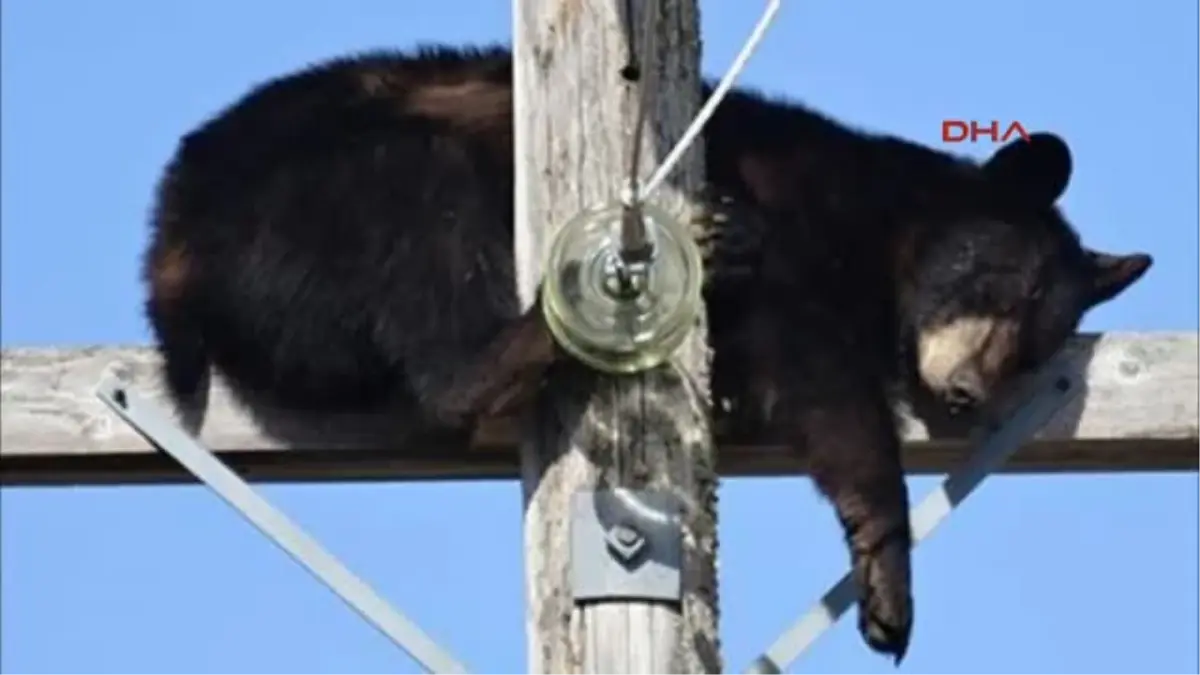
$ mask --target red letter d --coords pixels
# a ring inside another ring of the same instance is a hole
[[[942,123],[942,138],[943,142],[960,142],[967,137],[969,127],[965,122],[958,120],[944,120]],[[957,129],[960,135],[955,138],[952,134],[952,129]]]

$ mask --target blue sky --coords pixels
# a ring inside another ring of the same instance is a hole
[[[152,185],[179,135],[260,79],[345,51],[425,40],[474,41],[509,38],[509,4],[506,0],[178,2],[3,0],[2,34],[2,344],[145,343],[136,270]],[[1076,173],[1063,203],[1087,241],[1100,248],[1152,251],[1157,264],[1137,288],[1088,317],[1088,330],[1197,330],[1197,3],[1009,0],[1005,3],[804,0],[787,3],[742,81],[799,97],[849,121],[939,145],[942,118],[1012,120],[1065,135],[1075,151]],[[0,668],[5,672],[411,672],[415,666],[210,493],[198,487],[4,489],[1,498]],[[1181,474],[994,478],[915,555],[917,615],[913,646],[900,672],[1197,672],[1197,476]],[[271,486],[264,492],[477,672],[521,672],[524,659],[519,485],[512,482],[366,485]],[[721,497],[723,636],[728,669],[740,669],[843,572],[847,558],[831,511],[802,477],[724,481]],[[730,62],[761,11],[760,2],[702,2],[706,71],[717,75]],[[803,672],[890,672],[889,663],[865,650],[849,616],[792,667]],[[932,486],[927,478],[911,481],[915,500]],[[993,148],[986,142],[955,147],[983,155]]]

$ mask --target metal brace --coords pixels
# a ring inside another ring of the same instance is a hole
[[[997,469],[1083,389],[1079,378],[1061,353],[1030,380],[1027,397],[1002,423],[989,426],[964,466],[949,475],[909,513],[914,547],[933,532],[982,482],[989,474]],[[857,601],[857,588],[848,572],[824,594],[821,600],[781,635],[772,646],[745,669],[745,673],[781,673],[823,634]]]
[[[110,372],[103,376],[95,391],[96,395],[122,419],[156,446],[165,451],[303,567],[328,587],[369,623],[384,634],[429,673],[468,673],[465,667],[429,638],[422,630],[392,607],[369,586],[350,571],[334,556],[261,496],[246,482],[203,445],[176,425],[170,417],[156,406],[134,394],[119,378]]]
[[[679,602],[682,598],[681,567],[682,549],[681,505],[675,495],[660,491],[636,491],[615,487],[611,490],[577,492],[572,497],[571,544],[571,587],[575,603],[616,599]]]

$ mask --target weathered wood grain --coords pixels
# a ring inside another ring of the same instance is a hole
[[[167,406],[157,374],[157,356],[146,346],[96,346],[75,348],[27,347],[4,349],[0,355],[0,484],[102,484],[190,481],[190,477],[109,412],[91,392],[107,366],[116,365],[137,392]],[[1008,463],[1007,472],[1118,471],[1196,471],[1198,464],[1197,333],[1091,333],[1076,338],[1070,348],[1074,364],[1087,375],[1088,389],[1075,408],[1064,410]],[[397,442],[399,424],[376,420],[295,419],[296,430],[285,442],[269,436],[232,399],[216,377],[202,439],[248,477],[262,481],[300,481],[519,478],[515,421],[499,420],[482,425],[470,440],[436,435]],[[804,472],[803,461],[778,447],[746,445],[718,433],[722,476],[761,476]],[[943,436],[918,419],[910,418],[906,462],[910,473],[944,473],[958,464],[966,450],[961,433]]]
[[[532,673],[722,673],[717,641],[716,514],[716,459],[710,429],[707,344],[701,321],[677,356],[678,372],[670,365],[634,377],[603,377],[578,366],[552,376],[520,448],[525,503],[525,532],[528,668]],[[515,16],[517,88],[517,255],[525,300],[532,302],[532,286],[540,276],[537,264],[555,230],[583,209],[615,200],[628,177],[639,90],[622,79],[630,37],[624,30],[626,6],[635,29],[634,46],[642,42],[643,16],[654,2],[660,4],[654,51],[639,53],[640,72],[656,92],[639,140],[641,175],[648,177],[695,116],[699,106],[699,19],[695,0],[519,0]],[[576,492],[610,487],[662,489],[681,498],[683,538],[681,603],[649,602],[635,598],[575,604],[570,583],[571,499]],[[703,182],[703,154],[695,145],[653,200],[684,221],[699,215],[692,203]]]

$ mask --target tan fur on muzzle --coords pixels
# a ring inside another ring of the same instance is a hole
[[[939,392],[946,391],[954,384],[953,379],[964,369],[970,369],[971,374],[988,390],[1000,376],[1013,351],[1017,325],[1012,319],[990,316],[965,316],[922,332],[918,339],[919,369],[921,378],[931,390]]]

